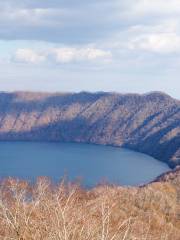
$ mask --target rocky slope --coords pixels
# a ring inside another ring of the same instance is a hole
[[[83,92],[76,94],[58,94],[36,93],[21,92],[7,93],[0,93],[0,140],[35,140],[84,142],[100,144],[106,144],[125,147],[149,154],[162,161],[166,162],[173,167],[180,164],[180,101],[172,98],[164,93],[155,92],[142,95],[134,94],[100,93],[94,93],[94,94]]]

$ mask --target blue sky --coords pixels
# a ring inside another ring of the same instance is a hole
[[[174,0],[169,1],[161,0],[92,0],[90,1],[82,0],[0,0],[0,91],[28,90],[39,91],[106,91],[129,92],[137,92],[142,93],[152,91],[163,91],[177,98],[180,96],[180,0]]]

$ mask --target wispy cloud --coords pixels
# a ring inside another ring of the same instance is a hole
[[[55,61],[55,62],[60,64],[61,63],[84,62],[88,61],[88,62],[100,60],[103,61],[108,61],[111,59],[112,55],[110,51],[96,48],[89,47],[79,48],[68,47],[65,47],[61,48],[52,48],[44,50],[38,51],[38,50],[26,48],[27,49],[17,49],[16,53],[14,54],[12,58],[14,61],[33,64],[38,64],[47,61]]]
[[[134,26],[129,29],[129,34],[128,45],[129,49],[139,51],[137,50],[151,51],[155,53],[160,53],[165,54],[176,53],[180,52],[180,33],[179,31],[180,23],[177,19],[171,18],[169,19],[160,21],[158,24],[138,25]]]
[[[119,80],[116,82],[120,87],[132,85],[136,87],[137,79],[146,79],[143,83],[149,81],[147,85],[141,84],[142,88],[150,85],[154,90],[152,78],[158,78],[158,83],[161,88],[165,86],[168,90],[173,86],[172,82],[180,87],[179,80],[180,70],[180,0],[174,0],[169,1],[161,0],[62,0],[5,0],[7,1],[0,0],[0,62],[4,73],[11,72],[9,69],[14,69],[12,76],[16,75],[15,69],[27,77],[28,71],[32,71],[33,79],[47,78],[47,72],[63,71],[58,75],[57,79],[74,79],[76,75],[77,78],[82,80],[81,84],[87,76],[87,71],[89,79],[94,79],[96,74],[98,74],[98,79],[103,79],[108,78],[106,86],[112,87],[111,80],[116,77]],[[44,69],[36,74],[35,69]],[[4,65],[7,65],[8,71],[4,70]],[[123,75],[124,81],[120,79],[119,75]],[[23,66],[19,63],[25,63]],[[129,80],[133,78],[134,82]],[[22,79],[26,79],[23,75]],[[166,76],[166,84],[164,81]],[[84,70],[84,77],[82,73]]]
[[[18,62],[31,63],[36,64],[42,62],[44,62],[46,60],[46,56],[43,54],[37,52],[31,49],[18,49],[15,54],[14,59],[14,60]]]
[[[112,0],[109,4],[107,0],[99,1],[86,1],[86,5],[81,1],[33,1],[17,1],[19,0],[12,1],[8,0],[0,3],[0,38],[3,39],[13,40],[17,39],[22,40],[38,40],[62,43],[87,43],[94,41],[100,37],[105,37],[108,33],[113,31],[118,25],[119,12],[117,8],[115,8],[116,4],[116,0]]]
[[[150,51],[157,53],[161,53],[165,54],[170,53],[175,53],[180,52],[180,36],[174,33],[160,33],[158,34],[147,34],[141,35],[135,38],[129,42],[129,49],[135,50],[139,50]]]
[[[100,59],[105,61],[106,60],[110,60],[112,56],[111,52],[109,51],[104,50],[95,48],[56,48],[58,49],[53,49],[50,53],[51,55],[55,55],[55,58],[57,62],[62,63],[66,63],[76,61],[92,61]]]
[[[131,12],[133,12],[133,14],[146,15],[163,15],[165,14],[166,16],[170,14],[171,15],[176,13],[179,14],[180,12],[180,1],[178,0],[172,0],[168,1],[160,0],[131,0],[133,1],[128,1]]]

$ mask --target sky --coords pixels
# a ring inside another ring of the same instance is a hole
[[[136,92],[143,93],[154,91],[162,91],[176,98],[180,98],[180,0],[62,0],[0,0],[0,91],[15,91],[19,90],[55,92],[104,91],[112,91],[124,93]]]

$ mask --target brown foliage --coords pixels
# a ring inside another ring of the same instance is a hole
[[[148,240],[164,239],[168,240],[179,240],[180,232],[180,221],[178,211],[179,206],[177,189],[171,183],[154,183],[144,187],[138,188],[125,188],[114,186],[102,185],[90,190],[85,190],[77,184],[61,182],[59,185],[53,185],[47,178],[39,178],[34,185],[28,184],[27,182],[11,179],[6,180],[1,183],[0,192],[0,239],[37,240],[99,240],[133,240],[137,239]]]

